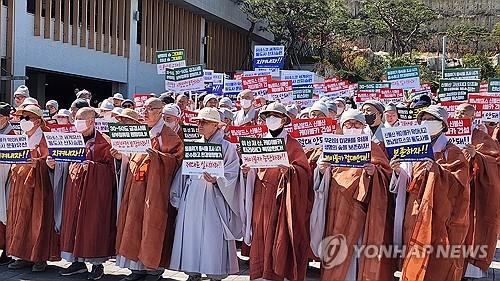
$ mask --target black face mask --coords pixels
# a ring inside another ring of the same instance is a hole
[[[376,118],[376,114],[374,113],[370,114],[366,114],[364,115],[365,117],[366,123],[370,126],[372,126],[375,122]]]

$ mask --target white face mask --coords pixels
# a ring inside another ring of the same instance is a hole
[[[343,135],[361,135],[363,131],[363,129],[353,128],[347,129],[349,128],[344,128],[343,131]]]
[[[266,118],[266,126],[267,126],[269,130],[274,131],[280,128],[281,128],[282,124],[282,119],[278,117],[272,116],[270,116]]]
[[[252,101],[250,100],[245,99],[241,99],[240,102],[241,107],[243,108],[247,108],[251,107],[252,103]]]
[[[86,130],[87,128],[86,120],[75,120],[74,125],[76,129],[76,131],[81,133],[82,132]]]
[[[20,122],[20,126],[22,131],[25,132],[27,132],[33,129],[34,127],[34,123],[31,121],[27,121],[23,119]]]
[[[429,134],[432,136],[438,135],[442,131],[443,127],[442,122],[438,120],[431,120],[429,121],[425,120],[421,122],[422,125],[426,125],[429,131]]]

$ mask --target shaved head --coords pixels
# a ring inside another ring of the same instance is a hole
[[[76,114],[76,119],[84,120],[95,119],[96,115],[96,113],[94,109],[89,107],[84,107],[80,109],[79,109]]]
[[[164,104],[163,101],[158,98],[154,97],[147,99],[144,104],[145,107],[149,106],[155,108],[159,107],[163,108]]]

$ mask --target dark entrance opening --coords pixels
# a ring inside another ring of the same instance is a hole
[[[112,95],[112,81],[102,80],[86,77],[50,71],[27,67],[26,74],[29,78],[26,82],[31,96],[37,98],[41,106],[44,106],[46,101],[53,99],[59,102],[59,108],[69,109],[70,105],[76,98],[76,91],[86,89],[92,93],[92,102],[91,106],[97,107],[98,103]],[[40,92],[44,90],[44,95]]]

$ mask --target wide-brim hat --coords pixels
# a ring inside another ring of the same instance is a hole
[[[265,107],[265,109],[261,111],[259,115],[261,119],[265,119],[268,114],[272,113],[276,113],[283,116],[287,118],[285,125],[287,125],[291,123],[291,119],[287,112],[286,107],[282,104],[278,102],[273,102]]]
[[[15,115],[22,115],[25,113],[30,113],[35,115],[41,118],[43,117],[43,112],[41,108],[35,105],[31,105],[31,104],[26,106],[22,109],[20,109],[15,112]]]
[[[192,120],[197,121],[207,121],[216,123],[220,124],[223,123],[219,112],[216,108],[206,107],[201,109],[196,117],[192,118]]]
[[[116,118],[124,118],[140,123],[139,119],[140,117],[138,113],[134,110],[129,108],[125,108],[122,112],[115,117]]]

